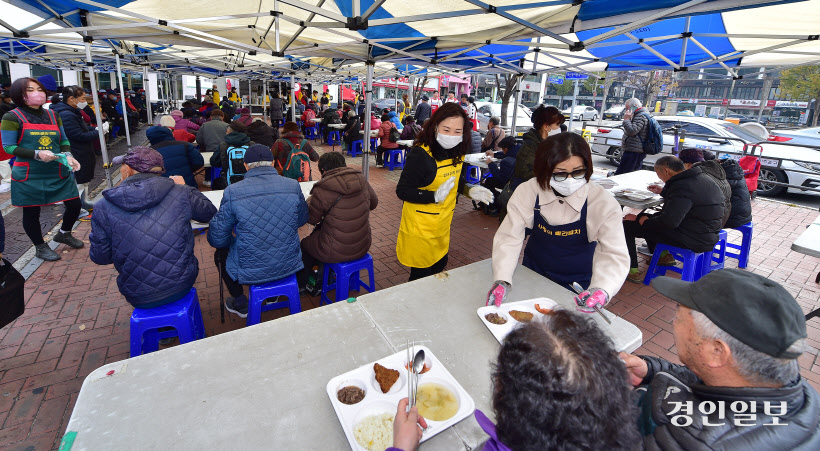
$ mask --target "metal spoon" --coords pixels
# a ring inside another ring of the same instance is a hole
[[[607,316],[603,314],[599,307],[596,305],[592,306],[596,312],[603,317],[605,321],[609,324],[611,324],[611,322]],[[572,285],[573,288],[579,296],[584,290],[582,286],[576,282],[573,282]],[[578,303],[579,306],[583,306],[586,299],[581,299]]]
[[[412,398],[410,401],[410,407],[413,407],[415,405],[418,386],[418,379],[419,375],[423,369],[425,360],[425,354],[423,350],[419,350],[416,354],[413,360],[412,367],[414,375],[415,375],[412,393]]]

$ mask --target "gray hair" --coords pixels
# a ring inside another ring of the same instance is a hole
[[[721,329],[700,312],[692,310],[691,314],[697,330],[701,337],[708,339],[718,339],[727,344],[737,365],[738,372],[747,380],[758,383],[788,385],[799,377],[799,367],[797,359],[779,359],[756,350],[736,339]],[[799,353],[806,352],[805,339],[799,339],[788,348],[787,352]]]
[[[499,125],[500,123],[500,118],[496,116],[493,116],[489,118],[489,122],[491,122],[495,125]]]
[[[637,98],[630,98],[625,102],[625,106],[626,108],[630,108],[635,107],[633,108],[638,109],[642,107],[642,105],[641,101]]]
[[[271,166],[272,166],[272,161],[257,161],[259,162],[246,163],[247,167],[248,165],[248,170],[253,169],[258,167]]]

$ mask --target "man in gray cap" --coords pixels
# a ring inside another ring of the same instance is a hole
[[[248,299],[242,286],[264,284],[292,276],[303,268],[298,231],[308,221],[308,208],[299,184],[296,180],[281,176],[272,165],[274,159],[270,148],[261,144],[254,144],[248,148],[244,156],[244,165],[247,170],[242,181],[230,185],[225,189],[218,212],[211,220],[207,238],[209,243],[216,249],[214,259],[221,272],[230,297],[225,300],[226,310],[245,318],[248,310]]]
[[[820,395],[806,380],[801,378],[797,358],[805,351],[806,326],[803,312],[793,297],[780,285],[759,275],[735,269],[725,269],[712,272],[693,283],[667,277],[655,278],[652,283],[655,290],[680,304],[673,324],[677,354],[684,365],[677,365],[657,357],[637,356],[621,353],[621,359],[625,362],[630,380],[640,393],[638,427],[643,432],[643,449],[749,449],[820,450]]]
[[[119,289],[129,303],[138,308],[152,308],[178,300],[188,293],[198,276],[198,261],[194,254],[194,239],[190,220],[208,223],[216,212],[216,208],[202,193],[187,185],[181,176],[161,177],[165,170],[162,156],[151,147],[133,147],[126,155],[115,157],[112,164],[121,164],[122,184],[103,192],[103,199],[95,204],[90,241],[90,259],[101,266],[113,263],[119,274],[117,281]]]

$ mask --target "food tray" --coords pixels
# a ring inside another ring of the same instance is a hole
[[[358,451],[366,451],[366,449],[358,444],[354,435],[354,428],[358,422],[371,415],[388,413],[394,418],[399,401],[407,396],[407,372],[404,366],[407,353],[405,348],[399,352],[333,378],[327,384],[327,393],[352,449]],[[416,345],[415,350],[425,350],[425,364],[430,370],[419,376],[419,386],[428,383],[436,383],[446,387],[455,394],[459,401],[459,408],[456,414],[448,420],[442,421],[427,420],[428,428],[423,434],[421,441],[422,443],[474,413],[476,403],[436,357],[428,347]],[[399,378],[386,394],[382,392],[376,379],[373,367],[375,363],[399,371]],[[337,397],[338,390],[349,385],[354,385],[365,390],[365,398],[357,404],[349,405],[340,402]]]
[[[634,201],[644,201],[655,198],[656,196],[655,194],[649,191],[633,189],[629,188],[622,189],[613,191],[614,196],[625,197]]]
[[[499,307],[495,307],[494,305],[482,307],[477,310],[477,314],[481,320],[499,342],[502,344],[504,339],[514,328],[523,323],[518,322],[509,315],[509,310],[514,310],[533,313],[533,320],[546,316],[535,309],[535,304],[539,304],[542,309],[559,310],[564,308],[551,299],[542,297],[521,301],[508,303],[504,303]],[[506,324],[499,325],[488,322],[485,316],[490,313],[496,313],[508,320]],[[608,324],[596,313],[593,317],[600,325]],[[607,316],[612,321],[616,316],[602,309],[603,314]]]

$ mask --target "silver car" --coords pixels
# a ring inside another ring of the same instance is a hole
[[[501,117],[501,104],[486,102],[476,102],[478,113],[479,132],[483,135],[487,133],[488,128],[488,124],[490,117]],[[532,119],[531,121],[532,110],[524,105],[519,105],[516,116],[516,136],[520,136],[527,132],[532,126]],[[507,110],[507,119],[506,123],[508,128],[512,125],[513,109],[513,104],[509,103]]]
[[[768,140],[776,142],[785,142],[790,144],[794,144],[814,146],[820,146],[820,127],[811,127],[813,128],[808,128],[796,130],[771,131]]]

